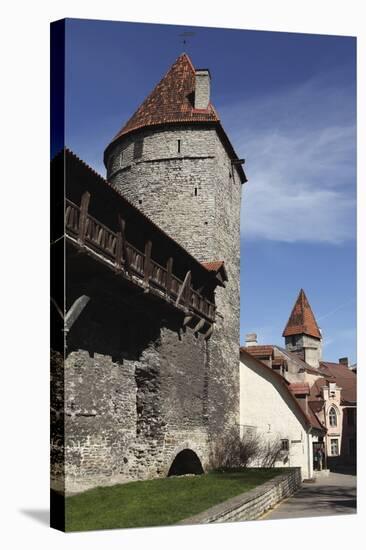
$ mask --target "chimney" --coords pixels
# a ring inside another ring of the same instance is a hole
[[[207,109],[210,101],[210,73],[208,69],[197,69],[195,72],[195,84],[194,109]]]
[[[339,359],[339,364],[343,365],[347,367],[349,367],[349,361],[348,357],[344,357]]]
[[[253,333],[249,333],[251,334],[247,334],[245,338],[245,346],[248,347],[257,345],[257,334]]]

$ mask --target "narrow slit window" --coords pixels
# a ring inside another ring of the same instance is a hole
[[[195,196],[197,196],[198,190],[196,186],[194,192]]]
[[[138,159],[142,157],[143,149],[143,139],[139,139],[141,140],[137,140],[134,144],[134,151],[133,156],[134,160]]]
[[[179,138],[177,141],[177,148],[179,154],[181,151],[181,141]]]

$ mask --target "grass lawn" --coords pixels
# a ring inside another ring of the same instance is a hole
[[[203,511],[216,504],[253,488],[279,474],[278,470],[274,469],[252,469],[227,472],[211,472],[207,474],[195,476],[183,476],[133,482],[107,487],[96,488],[77,495],[66,497],[66,531],[77,531],[118,528],[157,526],[174,524],[185,518]]]

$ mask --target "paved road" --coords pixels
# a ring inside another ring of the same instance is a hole
[[[276,519],[327,516],[337,514],[349,514],[356,513],[356,477],[353,475],[349,475],[337,473],[330,473],[328,477],[320,478],[314,483],[304,483],[301,489],[291,497],[281,503],[270,512],[266,513],[261,519]]]

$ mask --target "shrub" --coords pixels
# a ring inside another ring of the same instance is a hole
[[[240,437],[237,429],[234,428],[226,434],[221,439],[216,441],[211,447],[210,460],[210,467],[213,469],[222,469],[245,468],[251,465],[269,468],[274,466],[276,461],[282,459],[281,442],[281,438],[277,437],[276,439],[268,440],[261,434],[247,432]]]

